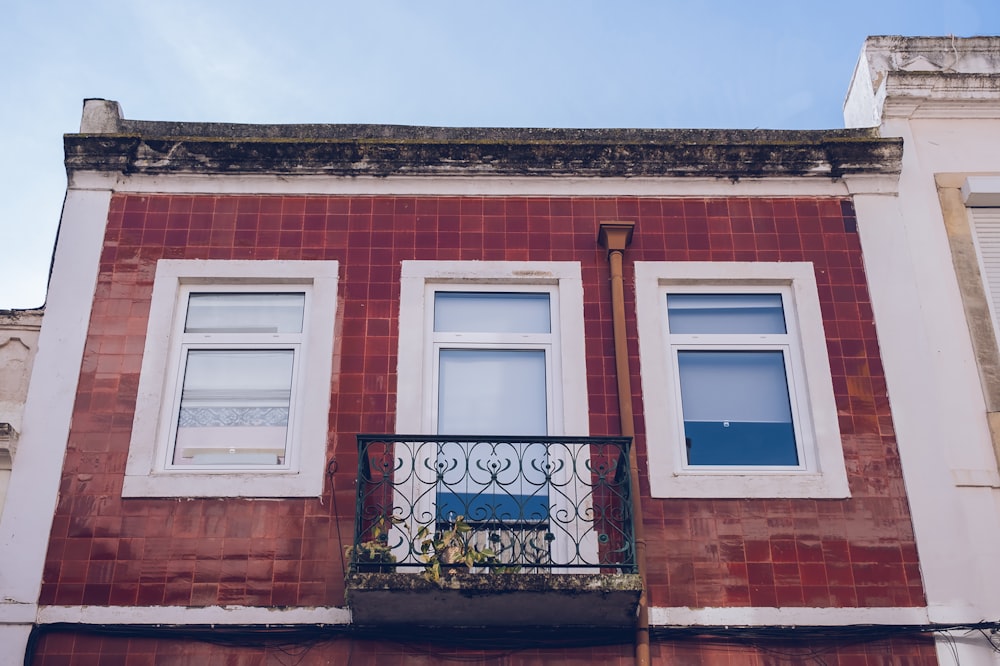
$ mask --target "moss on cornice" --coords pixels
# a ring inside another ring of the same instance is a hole
[[[359,125],[238,125],[157,123],[121,120],[119,133],[66,135],[66,170],[138,173],[329,175],[333,176],[454,175],[625,177],[650,176],[697,176],[735,179],[774,176],[819,176],[833,178],[855,173],[899,173],[902,141],[879,138],[874,130],[783,131],[779,130],[704,130],[437,128]]]

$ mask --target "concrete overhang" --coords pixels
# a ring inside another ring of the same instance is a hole
[[[846,125],[850,127],[878,126],[888,119],[933,118],[1000,118],[1000,37],[924,37],[872,36],[865,41],[848,90],[844,109]]]
[[[882,94],[884,101],[882,113],[884,118],[1000,118],[1000,74],[925,72],[890,72],[885,77]]]

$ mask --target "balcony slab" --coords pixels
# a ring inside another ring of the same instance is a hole
[[[641,589],[639,574],[600,574],[532,573],[488,574],[468,573],[447,575],[437,582],[427,580],[419,573],[389,573],[351,573],[347,579],[347,599],[356,625],[402,625],[436,627],[578,627],[626,628],[634,626]]]

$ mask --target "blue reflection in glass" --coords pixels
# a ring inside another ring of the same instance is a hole
[[[682,351],[677,352],[688,463],[694,465],[795,466],[799,464],[791,413],[783,353],[779,350],[755,351]]]

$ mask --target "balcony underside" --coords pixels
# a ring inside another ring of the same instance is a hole
[[[347,579],[347,597],[355,625],[403,625],[437,627],[582,627],[627,628],[634,625],[641,587],[638,574],[575,574],[555,573],[533,574],[452,574],[437,582],[427,580],[417,573],[351,573]]]

